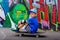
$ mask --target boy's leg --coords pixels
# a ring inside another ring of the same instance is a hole
[[[19,32],[19,28],[17,27],[16,26],[16,30],[14,30],[11,28],[12,31],[17,32]]]
[[[25,24],[23,27],[18,30],[21,32],[27,32],[25,28],[26,28]]]
[[[30,26],[29,25],[25,27],[26,31],[29,32],[30,32]]]

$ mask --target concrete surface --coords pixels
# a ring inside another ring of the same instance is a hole
[[[60,32],[46,32],[42,34],[41,35],[39,38],[34,37],[30,36],[25,36],[27,35],[20,37],[16,35],[18,34],[12,31],[8,28],[0,28],[0,40],[60,40]]]

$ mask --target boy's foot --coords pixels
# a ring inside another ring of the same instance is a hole
[[[15,28],[11,28],[12,31],[19,33],[19,29]]]

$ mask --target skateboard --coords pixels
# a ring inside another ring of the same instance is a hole
[[[21,32],[20,32],[19,36],[21,37],[23,35],[29,35],[27,36],[33,35],[31,36],[35,35],[37,39],[43,32],[39,32],[32,34],[33,33],[23,32],[25,33]]]
[[[22,37],[22,35],[33,36],[33,35],[38,38],[41,34],[46,33],[44,31],[40,31],[39,33],[39,31],[35,33],[30,33],[26,31],[22,31],[18,33],[19,37]]]

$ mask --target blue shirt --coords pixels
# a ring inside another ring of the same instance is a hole
[[[36,33],[38,29],[38,21],[36,17],[28,19],[28,23],[30,27],[30,32],[32,33]]]

